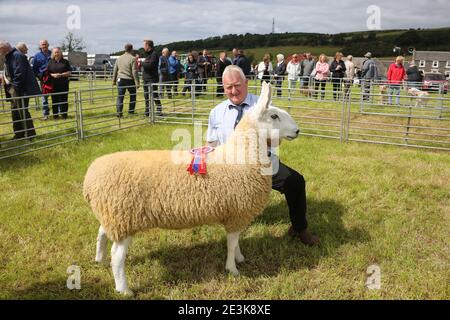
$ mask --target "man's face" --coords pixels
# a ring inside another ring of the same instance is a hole
[[[248,79],[242,79],[240,74],[235,72],[231,72],[226,74],[223,79],[223,84],[225,93],[230,101],[235,105],[241,104],[245,99],[247,95],[248,91]]]
[[[208,55],[208,51],[206,50],[203,51],[203,56],[207,56]]]
[[[306,53],[306,59],[310,60],[311,56],[310,53]]]
[[[237,57],[238,55],[238,50],[234,49],[233,49],[232,53],[234,57]]]
[[[40,49],[41,49],[45,52],[49,51],[48,50],[49,44],[47,41],[41,41],[40,44]]]
[[[144,47],[143,45],[144,51],[148,52],[146,51],[149,51],[151,49],[147,42],[144,42]]]

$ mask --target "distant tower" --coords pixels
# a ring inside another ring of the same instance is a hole
[[[272,34],[276,33],[275,32],[275,20],[273,17],[272,30]]]

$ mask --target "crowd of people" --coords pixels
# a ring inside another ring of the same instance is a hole
[[[160,53],[156,51],[152,40],[144,40],[143,46],[146,58],[141,59],[130,44],[125,44],[124,53],[116,61],[113,72],[113,85],[117,85],[118,91],[116,106],[117,117],[122,117],[124,97],[127,91],[130,95],[128,114],[135,114],[136,102],[136,91],[140,84],[140,72],[142,76],[145,102],[145,115],[149,115],[150,105],[149,95],[152,91],[152,99],[156,106],[157,115],[162,115],[161,99],[165,93],[169,99],[178,94],[179,79],[184,79],[184,85],[180,93],[184,96],[188,93],[198,95],[206,92],[209,79],[216,78],[216,94],[219,98],[223,96],[222,76],[226,66],[233,65],[240,67],[245,77],[271,82],[275,85],[277,96],[282,96],[283,82],[287,81],[288,90],[296,90],[298,84],[300,91],[311,97],[324,99],[326,84],[329,80],[333,87],[333,99],[339,100],[342,92],[347,93],[357,77],[363,89],[363,100],[369,100],[371,83],[380,78],[379,72],[370,52],[365,54],[365,60],[359,70],[355,65],[352,56],[348,55],[345,60],[342,52],[337,52],[331,62],[325,54],[321,54],[316,60],[310,52],[290,55],[287,62],[283,53],[276,54],[276,64],[272,63],[271,54],[265,54],[261,62],[252,65],[242,49],[234,48],[230,58],[225,50],[220,52],[218,58],[212,57],[206,49],[199,53],[195,51],[190,52],[184,61],[180,61],[177,52],[164,48]],[[5,58],[5,69],[3,82],[7,97],[18,97],[43,93],[42,98],[43,120],[48,120],[50,116],[49,97],[51,97],[52,115],[55,120],[68,118],[68,102],[69,80],[72,68],[59,47],[49,48],[48,40],[40,40],[39,51],[34,55],[31,67],[26,56],[29,47],[21,41],[14,48],[6,41],[0,41],[0,52]],[[395,96],[398,103],[401,84],[405,81],[412,82],[421,82],[422,76],[414,63],[406,71],[403,65],[404,57],[397,57],[394,63],[390,66],[386,76],[389,83],[389,98]],[[33,137],[35,133],[33,123],[28,111],[28,98],[16,99],[11,110],[14,123],[14,139]]]

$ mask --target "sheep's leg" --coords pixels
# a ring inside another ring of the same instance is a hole
[[[235,260],[237,263],[241,263],[245,261],[245,257],[242,254],[240,249],[239,242],[238,243],[235,250]]]
[[[234,233],[228,233],[227,236],[227,243],[228,253],[226,263],[226,270],[236,276],[239,275],[239,271],[236,267],[235,256],[236,258],[236,249],[238,245],[239,238],[240,232],[236,232]]]
[[[100,225],[98,233],[97,240],[96,254],[95,261],[99,263],[106,263],[106,254],[107,238],[106,233],[103,227]]]
[[[125,260],[128,249],[130,243],[132,238],[129,237],[119,242],[114,242],[111,251],[112,256],[111,263],[113,273],[115,282],[115,287],[118,292],[127,295],[133,295],[133,293],[128,287],[125,272]]]

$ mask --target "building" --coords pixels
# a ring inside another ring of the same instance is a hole
[[[438,73],[446,75],[447,79],[450,75],[450,52],[438,51],[413,51],[413,59],[418,68],[425,73]]]

